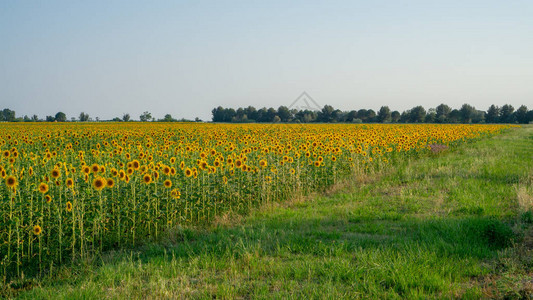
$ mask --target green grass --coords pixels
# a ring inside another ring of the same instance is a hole
[[[12,285],[4,295],[26,299],[47,298],[53,299],[150,298],[359,298],[510,298],[524,296],[531,292],[531,284],[533,234],[529,225],[533,220],[533,214],[527,212],[533,203],[533,127],[524,127],[502,135],[461,146],[457,149],[407,162],[388,173],[361,176],[329,193],[261,209],[244,218],[221,221],[209,228],[178,228],[164,241],[137,249],[106,253],[100,260],[61,269],[53,277]]]

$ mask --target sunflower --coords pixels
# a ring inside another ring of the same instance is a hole
[[[106,185],[106,183],[104,179],[99,177],[93,180],[93,184],[92,184],[94,189],[98,191],[101,191]]]
[[[338,159],[334,156],[331,157],[332,161],[336,161]]]
[[[17,185],[17,181],[15,177],[13,176],[7,176],[5,180],[6,185],[11,188],[13,188]]]
[[[192,170],[190,168],[186,168],[185,171],[186,178],[187,177],[191,177],[193,174]]]
[[[41,182],[38,188],[40,192],[44,194],[44,193],[48,192],[49,188],[47,184],[43,182],[42,184]]]
[[[136,170],[138,170],[140,168],[140,164],[138,160],[134,160],[133,162],[132,160],[132,167]]]
[[[50,203],[52,201],[52,197],[49,195],[45,195],[46,203]]]
[[[42,229],[39,225],[35,225],[33,228],[33,233],[36,235],[40,235],[42,233]]]
[[[151,183],[152,181],[152,179],[150,175],[149,174],[145,174],[143,177],[143,182],[147,184]]]
[[[82,171],[83,173],[88,174],[90,173],[90,167],[87,166],[83,166]]]
[[[179,190],[180,189],[175,189],[171,191],[171,196],[175,199],[180,199],[181,193]]]
[[[295,169],[293,168],[290,169],[290,174],[293,175],[291,174],[295,174]]]
[[[176,169],[173,167],[171,167],[170,175],[171,173],[171,175],[175,175],[176,173]]]
[[[164,185],[166,188],[170,188],[172,187],[172,183],[170,179],[169,181],[168,179],[164,181]]]
[[[168,176],[169,175],[171,171],[170,167],[166,166],[164,166],[163,169],[163,173]]]
[[[95,163],[95,165],[94,163],[91,167],[91,171],[94,173],[96,173],[100,171],[100,169],[99,165]]]
[[[69,201],[66,203],[66,208],[67,212],[71,212],[73,207],[72,203]]]
[[[268,165],[267,161],[263,159],[262,161],[261,159],[259,163],[262,168],[264,168],[268,166]]]
[[[106,186],[110,188],[114,187],[115,183],[114,179],[112,178],[108,178],[106,181]]]
[[[235,165],[237,168],[241,168],[243,164],[241,160],[239,159],[238,158],[235,162]]]
[[[228,180],[226,176],[223,176],[223,183],[226,184],[228,183]]]
[[[120,179],[124,179],[126,175],[127,174],[123,171],[125,170],[120,170],[118,174],[118,176]]]
[[[4,156],[2,157],[8,158],[10,155],[10,151],[9,150],[5,150],[2,155]]]

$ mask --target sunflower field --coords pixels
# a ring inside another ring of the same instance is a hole
[[[342,124],[284,125],[176,123],[121,123],[69,124],[49,123],[9,124],[5,123],[0,125],[0,271],[4,283],[12,278],[50,272],[59,265],[91,258],[107,249],[130,247],[144,240],[157,238],[177,225],[208,223],[221,214],[243,214],[255,207],[324,189],[339,180],[355,173],[392,167],[402,160],[430,153],[433,146],[445,147],[499,133],[508,126],[500,125],[360,125]]]

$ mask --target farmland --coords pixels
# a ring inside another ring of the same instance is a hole
[[[417,223],[424,214],[483,215],[497,216],[506,220],[518,214],[518,210],[503,194],[500,202],[489,197],[486,203],[475,203],[459,194],[449,202],[426,181],[426,188],[409,185],[440,169],[439,160],[457,149],[462,149],[511,134],[508,125],[247,125],[203,124],[111,124],[54,124],[4,125],[0,134],[2,186],[0,249],[2,279],[6,285],[23,277],[38,278],[54,277],[67,266],[72,270],[79,268],[79,262],[90,262],[106,256],[109,251],[125,251],[149,245],[163,245],[170,240],[181,247],[191,238],[198,240],[214,238],[222,248],[236,232],[201,233],[207,228],[230,225],[242,216],[254,215],[268,207],[274,210],[271,230],[276,231],[279,226],[305,231],[314,226],[309,217],[335,212],[355,221],[349,225],[334,221],[314,239],[285,236],[294,251],[305,250],[314,241],[318,242],[312,255],[327,257],[334,251],[362,256],[371,255],[361,249],[376,243],[387,243],[408,231],[425,241],[423,226],[435,226],[450,231],[458,244],[470,242],[462,237],[461,227],[488,226],[498,232],[507,230],[503,223],[483,219],[456,223],[439,220]],[[355,195],[369,197],[366,202],[356,206],[342,196],[326,200],[295,220],[289,209],[279,212],[274,209],[300,198],[309,198],[346,184],[346,179],[360,178]],[[491,251],[508,247],[509,241],[497,233],[493,246],[473,239],[475,260],[491,257]],[[457,169],[445,169],[441,175],[468,184],[468,159],[451,162]],[[395,296],[410,290],[408,282],[390,282],[388,289]],[[266,249],[245,239],[240,247],[246,253],[249,246],[257,250],[257,260]],[[357,246],[328,246],[322,243],[332,240],[350,241],[355,237]],[[191,255],[202,250],[207,257],[218,251],[202,249],[215,246],[194,244],[190,250]],[[523,174],[509,175],[514,185],[528,178],[527,165]],[[440,210],[433,210],[434,203],[421,200],[428,194],[438,196]],[[390,249],[386,251],[417,251],[417,242],[401,244],[409,249]],[[410,192],[412,203],[403,203],[404,189],[396,190],[393,186],[401,186]],[[467,264],[466,272],[485,274],[475,264]],[[218,293],[229,297],[242,296],[240,289]],[[270,236],[268,243],[273,247],[283,239]],[[429,289],[444,290],[445,286],[428,282]],[[369,188],[366,179],[384,176]],[[525,195],[530,193],[527,186],[515,188]],[[473,189],[484,184],[482,180],[471,183]],[[417,170],[411,163],[427,162]],[[515,137],[517,131],[525,135],[526,129],[512,129]],[[375,230],[382,232],[380,241],[375,239]],[[484,190],[479,190],[477,198],[485,198]],[[368,257],[360,263],[365,265],[374,258]],[[346,270],[346,276],[360,276]],[[235,244],[235,252],[239,254],[239,244]],[[377,216],[386,223],[376,223]],[[486,169],[486,175],[490,177],[491,169]],[[218,292],[205,291],[207,296]]]

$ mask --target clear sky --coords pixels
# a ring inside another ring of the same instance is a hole
[[[168,112],[174,117],[210,119],[212,108],[220,105],[226,107],[270,107],[289,106],[303,91],[307,91],[319,105],[329,104],[344,110],[366,108],[379,109],[383,104],[400,111],[419,105],[429,108],[445,103],[455,108],[467,102],[484,111],[492,104],[526,105],[533,109],[533,1],[468,1],[464,0],[376,1],[222,1],[0,1],[0,109],[6,107],[16,111],[18,116],[37,113],[41,118],[63,110],[69,119],[83,111],[106,120],[127,113],[136,119],[144,110],[159,118]]]

